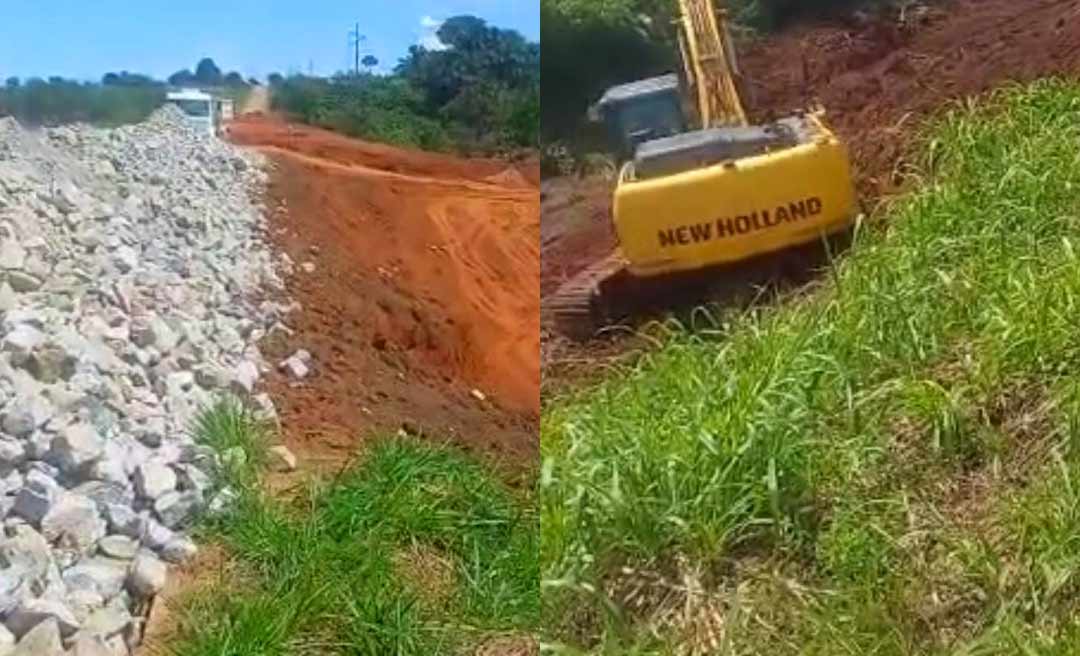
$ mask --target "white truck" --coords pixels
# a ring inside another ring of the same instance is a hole
[[[178,91],[169,92],[166,97],[166,102],[177,106],[192,123],[212,136],[220,135],[223,122],[233,119],[234,108],[232,99],[222,98],[197,89],[183,89]]]

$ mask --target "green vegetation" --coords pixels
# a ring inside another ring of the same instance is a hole
[[[621,83],[665,73],[675,70],[675,51],[663,38],[656,38],[643,28],[639,15],[645,8],[642,2],[617,1],[604,3],[566,0],[541,0],[540,8],[543,37],[542,75],[545,82],[542,89],[542,122],[544,143],[567,141],[582,149],[581,138],[588,135],[584,121],[588,106],[597,100],[606,88]],[[601,142],[594,138],[585,148],[598,146]]]
[[[1080,539],[1080,386],[1075,371],[1080,358],[1080,253],[1075,242],[1080,225],[1078,156],[1080,85],[1046,80],[1030,87],[1002,90],[978,105],[955,106],[928,127],[918,185],[858,233],[853,249],[834,264],[817,292],[742,313],[696,313],[697,330],[673,329],[662,346],[600,386],[557,401],[546,409],[542,426],[541,529],[542,613],[552,641],[595,654],[1067,654],[1080,652]]]
[[[460,15],[445,22],[437,32],[446,49],[431,50],[415,45],[391,75],[341,74],[329,79],[300,76],[274,79],[274,106],[312,124],[323,126],[354,136],[432,150],[459,150],[488,153],[535,147],[539,144],[540,116],[540,44],[530,43],[516,32],[488,26],[482,19]],[[370,60],[364,65],[372,66],[378,63]]]
[[[52,125],[76,122],[87,122],[109,126],[137,122],[144,119],[165,101],[165,87],[159,84],[149,84],[137,86],[84,83],[54,77],[47,80],[33,78],[23,82],[16,78],[9,78],[4,87],[0,88],[0,116],[13,116],[27,125]]]
[[[106,126],[113,126],[140,122],[165,103],[167,84],[146,75],[123,71],[104,73],[100,83],[83,82],[56,77],[47,79],[31,78],[24,81],[17,77],[8,77],[0,91],[0,116],[12,116],[27,125],[55,125],[79,122],[86,122]],[[251,86],[237,71],[223,75],[211,58],[200,60],[196,75],[184,70],[168,78],[170,86],[195,86],[242,102]]]
[[[421,93],[405,80],[395,77],[364,75],[363,77],[333,80],[296,76],[289,78],[274,89],[273,105],[308,123],[321,126],[353,136],[372,139],[394,144],[413,146],[428,150],[444,150],[450,147],[450,139],[441,121],[425,115],[424,100]]]
[[[224,404],[205,414],[196,431],[199,439],[227,457],[218,478],[240,494],[231,512],[209,521],[202,539],[222,545],[230,560],[221,579],[191,592],[180,610],[182,620],[171,652],[179,656],[424,655],[468,653],[496,638],[529,640],[539,627],[538,521],[531,500],[499,483],[479,464],[453,450],[391,439],[373,446],[358,463],[327,484],[315,483],[293,500],[274,499],[262,490],[257,477],[267,441],[265,433],[237,406]]]
[[[252,81],[245,81],[242,75],[235,71],[223,73],[212,58],[203,58],[197,63],[194,74],[190,69],[183,69],[169,76],[168,83],[175,87],[197,87],[205,89],[220,89],[227,90],[246,89]]]

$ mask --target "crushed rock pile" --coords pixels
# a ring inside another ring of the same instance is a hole
[[[262,213],[257,201],[266,182],[263,159],[193,129],[177,110],[166,107],[141,124],[109,130],[79,125],[28,132],[11,119],[0,119],[0,591],[0,654],[129,654],[141,631],[137,610],[165,586],[168,564],[192,559],[198,548],[184,533],[198,513],[220,507],[229,490],[214,490],[209,476],[219,455],[193,441],[190,428],[201,409],[227,393],[242,396],[265,417],[273,417],[273,403],[253,388],[267,366],[255,345],[267,332],[278,328],[289,307],[264,298],[282,298],[282,284],[262,235]]]

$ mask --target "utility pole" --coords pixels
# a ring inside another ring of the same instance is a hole
[[[360,46],[362,42],[366,40],[366,37],[360,33],[360,29],[359,22],[356,22],[354,30],[350,31],[349,35],[350,39],[350,43],[353,47],[354,51],[354,75],[359,76],[360,64]]]

